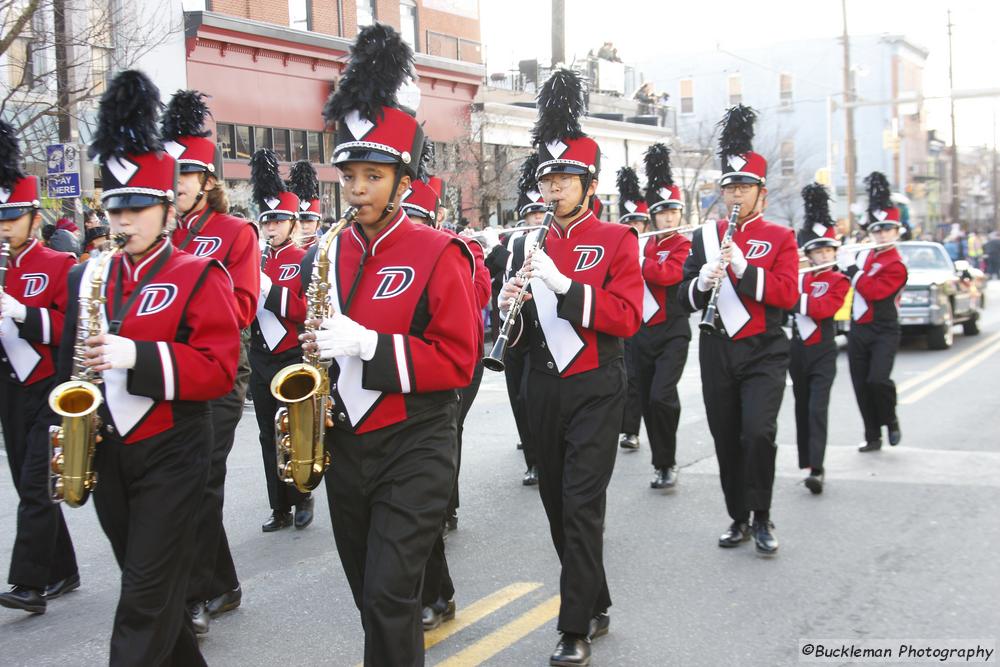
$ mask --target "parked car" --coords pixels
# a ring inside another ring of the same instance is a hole
[[[937,242],[900,242],[898,249],[910,275],[900,299],[900,322],[903,334],[925,334],[929,349],[948,349],[953,343],[955,325],[961,324],[965,335],[979,334],[979,316],[984,306],[985,276],[964,260],[952,261],[944,247]]]

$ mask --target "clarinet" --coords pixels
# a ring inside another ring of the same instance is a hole
[[[703,331],[711,332],[718,330],[715,321],[717,310],[717,303],[721,290],[722,282],[726,277],[729,262],[720,262],[720,267],[724,274],[716,280],[710,296],[709,302],[704,311],[699,327]],[[725,234],[720,244],[720,251],[732,242],[732,238],[736,230],[741,204],[737,203],[733,205]]]
[[[510,333],[523,305],[525,295],[527,291],[527,284],[518,293],[511,305],[507,316],[502,325],[495,343],[489,355],[483,358],[483,364],[486,369],[499,372],[504,370],[505,366],[503,359],[509,340]],[[555,209],[558,202],[547,203],[544,219],[534,248],[542,249],[548,232],[554,220]],[[527,267],[522,266],[516,277],[523,278]]]

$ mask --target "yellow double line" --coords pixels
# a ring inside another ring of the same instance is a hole
[[[968,349],[952,356],[924,372],[897,385],[897,392],[900,396],[899,403],[904,406],[917,402],[939,388],[957,378],[968,371],[979,363],[985,358],[1000,350],[1000,331],[979,342]]]
[[[548,599],[440,663],[439,666],[456,667],[467,667],[480,664],[504,650],[556,617],[559,611],[560,597],[556,595]],[[435,646],[511,603],[540,588],[543,584],[531,582],[519,582],[507,586],[457,611],[454,620],[425,633],[425,650]]]

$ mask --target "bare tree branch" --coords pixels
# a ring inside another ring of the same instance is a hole
[[[13,23],[9,31],[0,38],[0,55],[4,55],[15,39],[19,37],[25,28],[33,18],[39,6],[39,0],[30,0]],[[8,10],[13,8],[14,2],[6,3],[4,10]]]

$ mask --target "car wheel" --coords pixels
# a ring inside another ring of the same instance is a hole
[[[978,312],[974,312],[967,321],[963,322],[963,334],[966,336],[972,336],[980,334],[980,329],[978,321],[980,315]]]
[[[936,350],[943,350],[951,347],[954,340],[954,321],[952,307],[948,302],[945,306],[944,322],[940,325],[929,329],[927,333],[927,341],[929,349]]]

